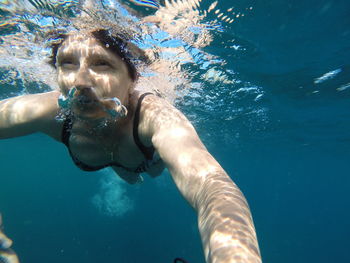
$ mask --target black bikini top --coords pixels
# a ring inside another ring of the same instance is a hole
[[[98,166],[91,166],[86,164],[82,162],[73,155],[70,148],[69,143],[69,139],[71,135],[71,131],[73,124],[74,117],[70,114],[67,114],[66,119],[64,120],[61,138],[62,143],[66,145],[68,149],[70,155],[72,159],[76,166],[85,171],[96,171],[110,166],[114,166],[122,168],[128,172],[141,173],[146,171],[154,162],[154,156],[155,150],[153,146],[148,147],[143,145],[139,137],[138,132],[138,128],[140,116],[140,112],[141,104],[144,98],[148,95],[154,95],[151,93],[145,93],[140,96],[138,101],[135,113],[133,125],[133,136],[135,143],[138,147],[145,157],[145,161],[144,161],[135,169],[131,169],[122,165],[117,162],[113,162]]]

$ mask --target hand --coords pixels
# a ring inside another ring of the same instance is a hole
[[[9,239],[3,232],[3,230],[2,217],[0,213],[0,262],[13,263],[19,263],[19,261],[18,257],[14,251],[9,247],[11,247],[13,243],[11,239]]]

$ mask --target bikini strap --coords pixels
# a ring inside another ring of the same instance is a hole
[[[148,146],[143,145],[139,137],[138,130],[139,123],[140,119],[140,111],[142,102],[144,98],[148,95],[153,95],[153,93],[148,92],[143,94],[139,97],[139,98],[135,112],[134,120],[133,125],[133,137],[136,144],[142,153],[143,153],[147,160],[152,160],[155,150],[153,146],[146,147]]]

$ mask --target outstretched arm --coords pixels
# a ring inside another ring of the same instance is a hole
[[[200,140],[194,128],[182,113],[166,102],[150,95],[143,103],[142,117],[139,129],[141,134],[145,134],[145,138],[152,138],[152,142],[167,166],[180,192],[196,211],[198,215],[198,225],[204,249],[206,261],[210,263],[231,263],[235,262],[256,263],[261,262],[260,254],[254,226],[249,207],[243,194],[218,163],[209,153]]]
[[[45,93],[26,95],[11,98],[0,101],[0,139],[16,137],[38,132],[43,132],[55,138],[60,134],[56,134],[58,130],[56,127],[58,124],[55,120],[58,110],[57,100],[60,92],[54,91]]]

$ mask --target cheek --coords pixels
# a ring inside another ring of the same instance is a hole
[[[112,79],[111,81],[111,85],[118,86],[123,87],[121,88],[126,88],[126,89],[132,86],[133,81],[130,78],[128,74],[129,73],[124,73],[126,74],[120,74]]]
[[[75,77],[71,74],[63,73],[59,71],[57,77],[58,85],[62,93],[67,93],[67,92],[69,89],[74,78]]]
[[[58,74],[58,81],[59,85],[67,85],[71,84],[74,81],[75,77],[74,73],[64,73],[61,71],[59,71]]]
[[[113,76],[104,75],[106,76],[101,76],[98,78],[96,78],[96,83],[97,81],[98,86],[103,87],[109,91],[113,91],[120,90],[121,87],[125,85],[124,84],[123,79],[118,76],[112,75]]]

